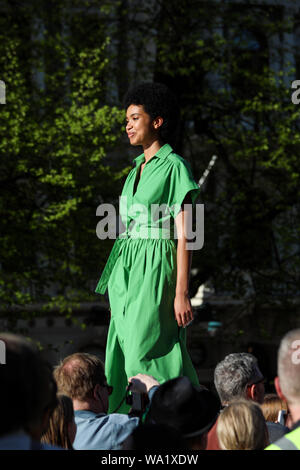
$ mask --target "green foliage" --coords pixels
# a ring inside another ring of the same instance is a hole
[[[288,36],[295,28],[295,18],[283,16],[284,8],[261,3],[249,6],[249,2],[209,2],[185,0],[178,2],[166,0],[154,2],[160,8],[150,16],[148,26],[156,24],[156,49],[155,79],[165,82],[174,90],[180,101],[182,112],[182,133],[178,151],[191,161],[195,176],[201,177],[213,153],[219,157],[204,189],[201,200],[205,203],[205,242],[203,250],[193,253],[193,266],[200,269],[194,285],[210,280],[216,292],[233,293],[235,298],[252,299],[255,306],[278,301],[285,303],[299,293],[300,263],[299,238],[299,193],[300,189],[299,158],[300,144],[299,109],[291,101],[291,84],[295,77],[295,69],[288,59],[296,52],[288,41]]]
[[[124,116],[117,106],[130,81],[154,79],[166,83],[178,96],[183,111],[178,151],[191,162],[195,176],[200,179],[213,153],[219,157],[203,189],[202,200],[205,204],[205,244],[202,250],[193,254],[193,266],[199,269],[195,285],[209,280],[216,292],[229,293],[257,306],[279,300],[285,305],[299,293],[300,256],[299,247],[299,169],[298,158],[300,146],[299,108],[291,102],[291,82],[296,76],[287,37],[295,28],[295,19],[283,18],[283,7],[255,3],[205,2],[198,0],[109,1],[77,0],[70,4],[65,0],[44,2],[31,1],[14,8],[7,0],[0,19],[0,79],[6,82],[7,104],[0,107],[0,173],[1,191],[0,300],[3,306],[41,301],[70,313],[70,303],[92,298],[93,289],[112,243],[100,244],[95,234],[97,205],[102,202],[116,201],[128,170],[126,156],[110,165],[106,154],[119,146]]]
[[[43,5],[33,2],[25,7],[19,6],[15,13],[7,1],[5,12],[0,18],[0,61],[1,79],[6,82],[7,104],[0,107],[0,231],[1,235],[0,248],[0,297],[1,311],[13,306],[42,302],[45,309],[55,308],[68,314],[75,302],[85,299],[93,299],[93,291],[110,246],[99,242],[96,236],[96,208],[102,202],[116,202],[124,172],[116,163],[113,169],[107,156],[117,145],[124,122],[124,112],[107,100],[107,87],[109,64],[109,39],[101,25],[89,34],[86,44],[78,33],[86,24],[86,18],[77,15],[67,18],[62,29],[60,21],[64,10],[70,4],[62,1],[50,4],[50,10],[44,9]],[[25,48],[22,40],[29,31],[30,39]],[[72,35],[72,28],[77,33]]]

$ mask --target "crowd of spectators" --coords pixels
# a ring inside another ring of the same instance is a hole
[[[214,391],[202,385],[195,387],[187,377],[177,377],[161,384],[152,376],[141,374],[128,378],[129,386],[123,395],[128,397],[128,390],[142,405],[142,409],[135,408],[134,400],[129,414],[114,413],[108,414],[109,396],[112,390],[106,379],[103,362],[96,356],[86,353],[76,353],[64,358],[53,370],[30,341],[20,336],[5,333],[0,336],[6,347],[6,363],[0,365],[0,397],[1,409],[0,432],[0,450],[136,450],[140,451],[171,450],[300,450],[300,360],[297,353],[300,343],[300,329],[288,332],[282,339],[278,352],[277,376],[274,380],[276,393],[265,394],[264,378],[256,358],[251,353],[231,353],[217,364],[214,373]]]

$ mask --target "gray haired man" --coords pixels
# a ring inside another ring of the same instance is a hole
[[[214,383],[223,407],[232,401],[238,399],[248,399],[262,405],[264,399],[265,389],[264,384],[265,380],[263,375],[259,368],[257,360],[251,353],[231,353],[224,358],[221,362],[217,364],[214,374]],[[279,424],[267,422],[270,442],[272,442],[285,433],[287,429]],[[216,428],[216,424],[208,434],[207,445],[206,450],[212,450],[220,449],[217,437]]]
[[[258,366],[257,360],[251,353],[232,353],[225,357],[216,367],[214,374],[214,380],[216,389],[223,405],[225,405],[235,399],[246,398],[261,404],[263,402],[265,390],[264,383],[264,377]]]

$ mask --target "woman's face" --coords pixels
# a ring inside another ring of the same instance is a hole
[[[135,105],[133,104],[128,107],[126,114],[126,131],[131,145],[137,146],[138,145],[146,146],[152,144],[154,140],[157,140],[158,136],[158,130],[155,119],[153,122],[149,114],[145,112],[143,105]]]

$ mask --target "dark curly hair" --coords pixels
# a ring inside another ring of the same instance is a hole
[[[149,114],[152,120],[159,116],[163,117],[163,123],[160,129],[160,137],[163,142],[175,145],[177,140],[179,121],[179,107],[176,98],[166,85],[157,82],[151,83],[146,82],[134,86],[127,91],[123,103],[126,110],[131,104],[140,105],[144,107],[145,112]]]

